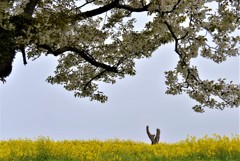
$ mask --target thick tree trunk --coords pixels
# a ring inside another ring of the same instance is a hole
[[[25,35],[22,31],[23,29],[27,31],[28,28],[32,22],[32,15],[36,6],[40,1],[41,0],[29,0],[29,1],[24,9],[24,13],[23,14],[14,16],[10,18],[10,22],[14,24],[15,28],[15,30],[10,31],[0,27],[0,80],[5,82],[5,78],[11,74],[12,70],[12,64],[15,57],[15,50],[17,49],[21,49],[21,50],[23,54],[24,64],[26,64],[24,46],[23,44],[23,48],[20,48],[22,46],[16,46],[15,38],[18,36],[25,36]]]
[[[14,37],[12,32],[4,29],[0,27],[0,78],[3,79],[10,75],[10,74],[12,70],[12,65],[15,55],[15,48]]]

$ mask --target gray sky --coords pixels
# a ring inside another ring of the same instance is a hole
[[[239,133],[239,108],[233,109],[225,109],[224,111],[214,110],[207,110],[203,114],[196,113],[191,109],[196,103],[185,95],[175,96],[165,94],[166,89],[164,71],[172,69],[176,66],[177,57],[171,44],[162,47],[154,53],[152,58],[137,61],[136,65],[137,75],[120,80],[115,85],[101,84],[101,88],[109,97],[109,101],[104,104],[74,97],[72,93],[67,91],[58,85],[51,85],[44,81],[54,70],[56,63],[56,58],[52,56],[42,57],[33,62],[29,60],[27,66],[22,65],[21,54],[18,54],[13,65],[13,71],[6,84],[0,84],[0,126],[0,139],[20,138],[33,138],[39,136],[48,136],[53,139],[99,139],[101,140],[119,138],[117,139],[130,139],[136,141],[150,142],[145,131],[145,126],[149,124],[152,134],[157,128],[161,128],[161,140],[165,142],[175,142],[184,139],[189,135],[194,136],[201,137],[206,134],[211,135],[215,133],[222,135],[229,135]],[[239,58],[234,57],[219,65],[204,59],[196,60],[195,63],[199,65],[200,75],[203,78],[216,79],[220,77],[225,77],[229,80],[239,83]]]

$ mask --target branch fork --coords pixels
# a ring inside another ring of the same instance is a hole
[[[148,136],[152,143],[152,145],[157,144],[159,142],[160,138],[160,129],[157,128],[156,131],[156,136],[155,134],[151,134],[149,130],[149,126],[146,126],[146,131]]]

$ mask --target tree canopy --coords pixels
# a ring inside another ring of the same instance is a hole
[[[229,57],[235,57],[239,56],[240,42],[240,0],[132,0],[11,0],[0,1],[0,78],[4,83],[6,77],[10,75],[12,70],[12,63],[17,52],[22,53],[23,63],[27,64],[27,58],[35,60],[44,54],[58,56],[58,64],[53,76],[48,76],[47,81],[52,84],[62,84],[66,90],[73,91],[76,97],[88,97],[92,100],[103,102],[107,101],[107,96],[103,92],[98,89],[98,82],[114,83],[119,79],[123,78],[127,75],[135,75],[135,60],[138,59],[151,57],[153,52],[163,45],[170,43],[174,43],[174,51],[178,55],[179,60],[174,69],[165,72],[167,89],[165,93],[175,95],[185,93],[199,103],[192,108],[198,112],[204,112],[204,107],[222,109],[226,107],[238,107],[240,104],[240,84],[235,84],[232,82],[228,82],[223,78],[216,80],[204,80],[200,77],[197,66],[195,66],[190,62],[195,58],[203,57],[217,63],[221,63]],[[133,13],[140,13],[145,12],[151,19],[145,21],[145,27],[141,30],[136,30],[135,25],[137,20],[133,17]]]

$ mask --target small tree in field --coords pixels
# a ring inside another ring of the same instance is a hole
[[[180,57],[175,69],[166,72],[166,82],[167,88],[166,93],[174,95],[185,93],[200,104],[193,107],[196,112],[203,112],[205,107],[223,109],[226,107],[238,107],[240,104],[240,88],[239,84],[234,84],[223,79],[219,79],[218,81],[201,79],[197,67],[192,65],[191,62],[194,58],[204,57],[218,63],[225,61],[229,57],[235,57],[239,56],[239,46],[240,38],[239,34],[240,24],[240,0],[234,0],[141,0],[30,0],[4,0],[0,2],[0,79],[4,82],[6,77],[10,75],[12,70],[12,63],[17,51],[21,52],[23,56],[23,63],[27,64],[26,57],[35,59],[44,54],[57,56],[59,60],[55,71],[55,75],[47,77],[47,81],[52,84],[62,84],[67,91],[74,91],[75,97],[88,97],[92,100],[96,100],[104,102],[108,99],[98,88],[98,82],[115,83],[117,79],[123,78],[127,75],[135,75],[135,60],[152,56],[152,53],[161,46],[168,43],[174,43],[174,51]],[[136,20],[131,15],[138,12],[144,12],[153,19],[145,22],[145,27],[141,31],[135,30],[135,24]],[[215,6],[213,10],[210,6]]]

